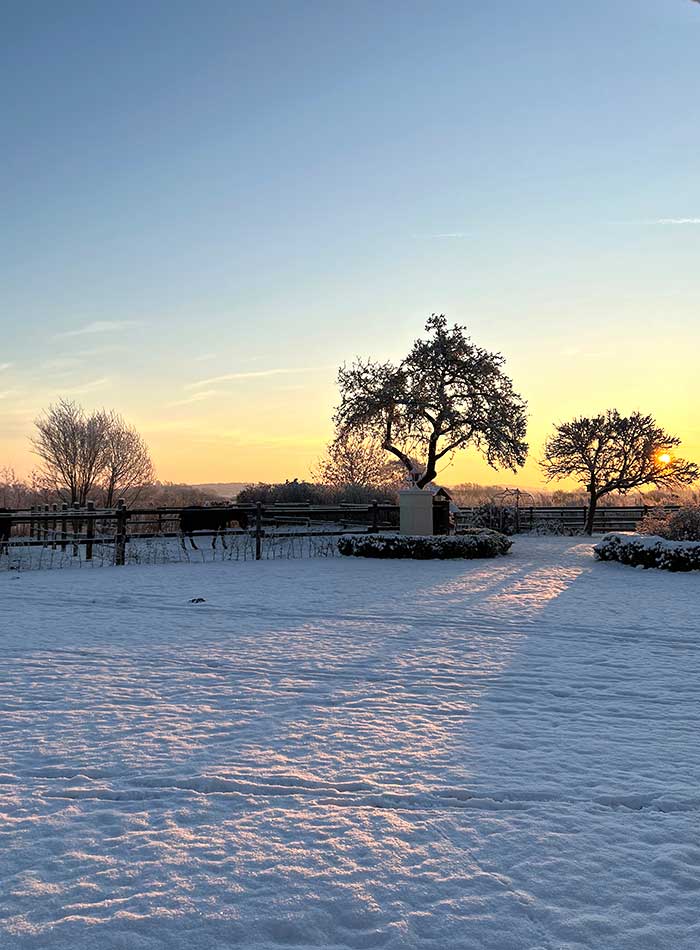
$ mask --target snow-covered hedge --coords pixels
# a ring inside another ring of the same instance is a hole
[[[344,536],[338,539],[338,549],[342,555],[362,557],[420,559],[484,558],[507,554],[513,542],[503,535],[493,531],[485,531],[467,535],[453,536],[366,535]]]
[[[611,534],[605,536],[594,548],[595,555],[599,560],[615,561],[635,567],[658,568],[673,571],[683,571],[700,570],[700,542],[686,541],[671,541],[663,538],[652,536],[639,537]]]

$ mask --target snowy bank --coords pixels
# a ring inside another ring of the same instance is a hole
[[[686,572],[700,569],[700,541],[674,541],[655,536],[635,536],[611,534],[604,537],[593,549],[597,558],[606,561],[615,561],[635,567],[656,568],[677,572]]]
[[[594,561],[589,540],[519,537],[509,557],[483,561],[386,561],[332,558],[129,566],[113,570],[9,572],[0,575],[0,947],[4,950],[250,950],[380,948],[384,950],[696,950],[700,946],[698,814],[700,810],[700,652],[696,576],[628,571]]]

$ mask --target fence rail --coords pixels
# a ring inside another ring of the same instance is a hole
[[[97,509],[90,503],[83,507],[50,505],[19,510],[0,509],[0,553],[15,547],[42,547],[83,556],[86,561],[92,560],[94,551],[99,547],[104,558],[105,547],[113,552],[108,558],[116,565],[125,565],[128,544],[138,541],[158,538],[177,539],[184,545],[186,538],[211,538],[214,546],[220,537],[225,547],[227,537],[244,535],[254,541],[254,556],[260,560],[263,538],[336,536],[349,532],[369,532],[397,530],[399,522],[399,505],[375,502],[369,505],[326,506],[305,504],[243,505],[200,507],[127,508],[122,503],[111,509]],[[548,507],[494,508],[486,526],[503,529],[506,510],[516,532],[543,530],[579,531],[586,525],[587,507]],[[652,510],[673,511],[679,507],[616,506],[597,508],[594,521],[594,532],[635,531],[640,520]],[[183,515],[201,513],[217,519],[223,527],[196,529],[183,534]],[[483,524],[483,508],[461,508],[456,518],[457,524]]]
[[[184,547],[187,539],[211,538],[214,546],[219,538],[225,547],[227,537],[245,535],[255,539],[255,559],[261,559],[263,539],[272,534],[277,538],[293,537],[336,536],[349,532],[391,530],[398,527],[398,505],[375,502],[369,505],[318,506],[308,505],[248,505],[197,507],[126,508],[122,503],[111,509],[97,509],[90,502],[85,506],[53,505],[20,510],[0,509],[0,553],[13,547],[45,547],[63,551],[84,549],[85,561],[91,561],[96,545],[113,545],[115,565],[126,564],[126,546],[131,542],[157,538],[178,538]],[[213,527],[196,527],[198,516],[205,522],[217,522]]]
[[[488,527],[503,528],[504,524],[505,512],[509,510],[516,532],[525,532],[552,527],[558,527],[571,530],[581,530],[585,527],[588,511],[588,506],[550,507],[540,506],[512,508],[506,509],[494,506],[491,516],[487,516]],[[635,531],[642,518],[653,511],[668,512],[678,510],[680,506],[613,506],[597,507],[594,517],[593,530],[596,533],[615,531]],[[461,508],[458,518],[465,523],[478,517],[479,508]]]

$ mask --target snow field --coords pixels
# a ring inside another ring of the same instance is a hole
[[[142,950],[238,947],[518,948],[695,948],[699,945],[700,811],[700,642],[697,576],[646,572],[594,561],[590,543],[568,538],[517,538],[510,556],[487,561],[404,562],[327,559],[128,567],[104,571],[7,573],[0,577],[0,948],[106,948]]]

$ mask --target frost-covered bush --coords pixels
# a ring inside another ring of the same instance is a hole
[[[338,549],[342,555],[350,556],[380,558],[428,559],[480,558],[493,557],[506,554],[513,543],[505,536],[492,531],[482,531],[474,534],[453,536],[364,535],[346,535],[337,540]]]
[[[486,503],[472,509],[469,515],[469,520],[472,527],[494,529],[506,535],[513,535],[517,529],[517,514],[515,508],[511,506],[503,506],[492,503]]]
[[[601,560],[614,561],[635,567],[656,568],[672,571],[686,571],[700,570],[700,542],[688,541],[674,541],[655,536],[640,537],[611,534],[604,537],[593,549],[596,557]]]
[[[583,529],[568,525],[559,520],[551,519],[538,521],[533,525],[530,533],[540,536],[564,536],[569,537],[578,536],[584,534]]]
[[[700,541],[700,506],[693,506],[670,512],[654,511],[646,515],[638,525],[639,534],[658,536],[669,540],[682,541]]]
[[[499,538],[505,537],[505,535],[493,529],[484,527],[459,527],[455,533],[459,536],[466,536],[464,535],[473,536],[493,536]]]
[[[644,515],[637,525],[637,533],[644,535],[650,535],[663,537],[666,529],[668,514],[662,510],[652,510]]]

